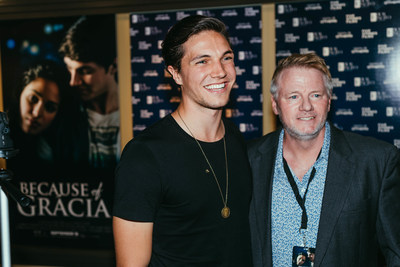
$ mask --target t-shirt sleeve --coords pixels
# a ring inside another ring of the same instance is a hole
[[[147,222],[153,222],[160,202],[161,190],[161,182],[159,169],[159,165],[154,154],[148,146],[142,142],[138,141],[136,142],[132,140],[125,147],[118,165],[115,172],[115,188],[113,210],[113,215],[128,220]]]

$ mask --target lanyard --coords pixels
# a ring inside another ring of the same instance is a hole
[[[306,196],[308,191],[309,186],[315,175],[316,171],[315,167],[313,167],[307,186],[303,199],[300,195],[299,191],[292,174],[284,157],[283,156],[283,160],[284,170],[285,172],[289,182],[295,195],[296,199],[302,210],[302,214],[301,227],[300,229],[307,229],[307,225],[308,219],[306,210],[305,205]]]

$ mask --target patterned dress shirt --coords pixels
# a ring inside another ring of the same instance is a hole
[[[305,205],[308,218],[308,226],[306,230],[299,231],[301,224],[302,210],[297,201],[290,185],[283,166],[283,141],[284,129],[280,134],[278,149],[275,162],[272,195],[272,204],[271,213],[272,223],[271,227],[272,233],[272,252],[273,266],[292,266],[292,255],[294,246],[302,246],[315,248],[317,238],[323,194],[326,176],[330,143],[330,127],[327,122],[324,127],[326,128],[323,145],[319,158],[303,177],[302,181],[292,172],[293,177],[296,183],[302,199],[305,193],[312,169],[315,168],[316,172],[307,192]]]

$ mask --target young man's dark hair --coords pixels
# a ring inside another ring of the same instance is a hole
[[[68,57],[74,60],[84,62],[94,62],[107,70],[109,66],[115,62],[116,54],[115,23],[114,16],[83,16],[69,29],[60,46],[59,51],[63,57]]]
[[[225,25],[219,20],[212,17],[208,17],[200,15],[193,15],[185,18],[176,23],[173,28],[169,30],[162,44],[162,56],[165,62],[165,66],[173,66],[176,70],[181,71],[181,60],[184,53],[183,49],[183,45],[190,37],[199,33],[203,31],[214,31],[223,35],[230,45],[231,46],[228,33]]]

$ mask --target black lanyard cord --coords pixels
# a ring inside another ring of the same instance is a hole
[[[305,193],[303,198],[301,197],[297,186],[292,174],[286,161],[284,157],[283,159],[284,170],[286,174],[286,175],[294,193],[297,201],[300,206],[302,210],[302,214],[301,229],[307,229],[307,225],[308,219],[306,210],[305,205],[306,196],[309,188],[309,186],[315,175],[316,171],[315,167],[313,167],[307,186]]]

